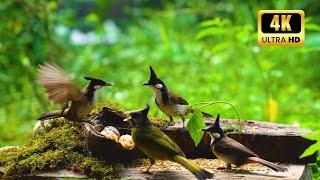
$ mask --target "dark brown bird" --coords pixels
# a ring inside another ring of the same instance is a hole
[[[94,105],[95,101],[95,94],[97,90],[105,86],[112,86],[112,84],[108,82],[105,82],[102,80],[89,77],[85,77],[84,79],[88,80],[89,84],[85,87],[82,90],[73,83],[71,78],[65,74],[63,70],[55,64],[50,64],[46,63],[40,66],[38,70],[38,82],[44,87],[47,94],[49,100],[56,104],[64,105],[63,106],[62,110],[54,111],[43,114],[37,119],[42,121],[44,120],[62,117],[72,121],[80,121],[90,113]]]
[[[185,116],[189,113],[191,113],[195,111],[189,105],[187,101],[182,97],[177,95],[172,92],[170,92],[164,82],[159,78],[157,76],[154,71],[152,67],[150,65],[150,78],[148,82],[143,84],[143,85],[151,87],[155,94],[155,102],[160,110],[164,113],[169,117],[170,121],[163,126],[163,129],[166,129],[169,125],[173,125],[174,124],[173,117],[176,116],[180,116],[182,120],[183,124],[183,129],[185,126]],[[211,116],[206,113],[202,112],[206,116]]]
[[[238,166],[249,163],[259,163],[268,167],[275,171],[279,172],[283,172],[287,170],[284,168],[271,162],[265,160],[260,158],[252,151],[240,143],[226,136],[222,129],[220,128],[219,119],[219,113],[214,124],[203,129],[202,130],[206,132],[210,135],[211,139],[211,141],[210,146],[213,153],[217,158],[222,160],[223,161],[227,164],[227,169],[231,169],[231,164]]]

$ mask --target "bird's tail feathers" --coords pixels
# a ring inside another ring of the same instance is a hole
[[[202,180],[210,178],[212,178],[214,175],[211,173],[202,168],[191,161],[182,156],[177,155],[175,156],[174,156],[173,160],[183,166],[191,172],[198,178],[196,179]]]
[[[61,110],[57,110],[59,111],[53,111],[46,113],[42,114],[38,119],[38,120],[43,121],[50,119],[59,118],[59,117],[63,117],[63,115],[61,115]]]
[[[283,172],[287,171],[287,169],[278,165],[275,164],[271,162],[265,160],[258,157],[250,157],[247,159],[253,162],[256,162],[264,165],[270,168],[275,171],[279,172]]]

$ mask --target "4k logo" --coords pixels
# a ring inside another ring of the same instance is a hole
[[[305,34],[304,27],[304,11],[300,10],[260,10],[258,13],[258,44],[261,46],[275,45],[282,46],[300,46],[304,44],[304,38]]]
[[[281,27],[281,31],[285,32],[286,31],[291,31],[291,27],[289,22],[290,20],[292,15],[281,15],[281,21],[281,25],[279,25],[279,17],[280,15],[274,15],[272,21],[270,25],[270,27],[275,29],[275,31],[279,31],[280,27]]]

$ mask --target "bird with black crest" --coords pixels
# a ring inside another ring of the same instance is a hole
[[[96,92],[103,87],[108,86],[112,86],[112,83],[103,81],[103,80],[90,77],[84,77],[85,81],[86,80],[90,82],[82,89],[77,86],[72,82],[72,78],[66,74],[60,67],[55,64],[44,63],[44,65],[40,65],[38,71],[38,81],[44,88],[47,94],[49,100],[55,104],[58,104],[63,106],[62,110],[53,111],[42,114],[38,119],[38,120],[42,121],[55,118],[63,117],[71,121],[80,121],[90,113],[95,103]]]
[[[143,84],[143,85],[148,86],[154,91],[155,95],[155,102],[158,107],[162,112],[168,116],[170,121],[163,126],[162,129],[166,129],[169,126],[174,124],[173,117],[176,116],[180,116],[182,120],[183,124],[183,128],[185,128],[185,116],[190,113],[194,113],[194,110],[184,98],[170,91],[169,90],[165,83],[158,77],[152,67],[151,66],[149,67],[150,71],[150,77],[148,82]],[[209,114],[202,112],[203,115],[207,117],[212,117]]]
[[[150,169],[156,160],[169,160],[178,163],[187,169],[197,177],[197,179],[205,179],[212,178],[213,174],[207,171],[191,161],[186,158],[185,155],[177,144],[168,136],[164,133],[158,128],[152,125],[148,118],[149,106],[141,110],[132,111],[126,113],[127,117],[124,121],[129,122],[133,127],[131,131],[131,135],[133,139],[135,146],[140,150],[147,155],[150,161],[150,165],[144,173],[150,173]]]
[[[225,162],[227,166],[227,169],[231,169],[231,164],[239,166],[250,163],[259,163],[270,168],[275,171],[282,172],[286,171],[286,168],[285,168],[261,158],[251,150],[235,140],[228,137],[223,131],[220,126],[219,119],[220,121],[220,114],[218,114],[214,124],[206,127],[201,131],[207,132],[210,136],[211,140],[210,147],[214,155],[219,159]]]

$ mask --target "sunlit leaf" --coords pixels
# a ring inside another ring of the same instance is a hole
[[[195,109],[193,114],[187,126],[189,133],[193,140],[196,146],[200,143],[204,134],[204,132],[200,130],[204,128],[205,128],[205,123],[202,114],[201,110],[197,108],[198,109]]]

